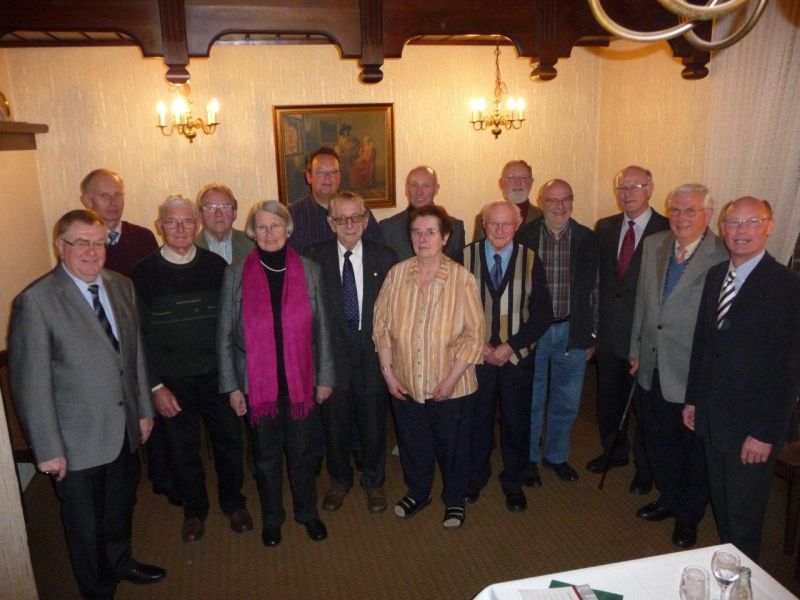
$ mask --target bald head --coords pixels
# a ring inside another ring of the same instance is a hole
[[[412,208],[420,208],[433,203],[433,199],[437,194],[439,190],[438,178],[435,170],[430,167],[422,165],[414,168],[408,174],[406,180],[406,196]]]
[[[773,233],[774,225],[771,206],[768,201],[748,196],[738,199],[728,204],[723,210],[721,221],[722,225],[722,234],[731,256],[731,262],[737,267],[764,252],[766,247],[769,236]]]

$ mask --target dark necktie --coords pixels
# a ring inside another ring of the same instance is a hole
[[[108,232],[108,242],[110,246],[112,246],[117,245],[120,234],[120,232],[116,230],[112,230]]]
[[[351,251],[346,251],[344,255],[344,262],[342,274],[342,282],[344,301],[344,310],[347,322],[351,330],[357,331],[359,328],[359,312],[358,297],[353,266],[350,260]]]
[[[108,336],[115,350],[119,351],[119,345],[105,311],[99,299],[99,288],[98,284],[92,284],[88,286],[88,288],[92,295],[92,299],[94,311],[104,330]]]
[[[623,280],[632,259],[635,249],[635,240],[634,221],[630,220],[628,223],[629,227],[624,237],[619,253],[617,265],[617,277],[619,281]]]
[[[492,269],[491,274],[491,278],[493,283],[496,290],[499,290],[502,280],[502,269],[501,256],[498,254],[494,254],[494,259],[495,263]]]
[[[728,273],[724,281],[721,291],[719,299],[717,315],[717,325],[718,329],[722,329],[722,323],[730,309],[732,303],[736,295],[737,291],[735,285],[735,279],[737,275],[734,269],[731,269]]]

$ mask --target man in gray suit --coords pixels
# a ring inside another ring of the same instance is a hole
[[[132,517],[139,477],[138,445],[147,441],[154,421],[133,287],[127,278],[104,269],[108,232],[100,216],[88,210],[72,210],[60,218],[55,227],[54,244],[61,262],[49,273],[33,283],[15,298],[9,332],[9,355],[11,383],[21,419],[36,458],[38,470],[54,477],[56,493],[62,503],[62,519],[72,567],[83,598],[113,598],[119,579],[139,584],[156,582],[167,574],[162,568],[138,563],[131,556]]]
[[[438,178],[435,170],[427,166],[417,166],[407,174],[405,190],[409,205],[405,210],[389,218],[382,220],[379,224],[386,244],[397,253],[399,260],[405,260],[414,256],[408,230],[410,212],[414,209],[432,204],[439,190]],[[465,239],[464,222],[453,217],[453,225],[452,232],[444,250],[446,255],[457,262],[462,262]]]
[[[198,194],[196,200],[197,208],[202,217],[204,228],[196,237],[195,246],[210,250],[225,259],[228,264],[241,260],[253,249],[254,244],[243,232],[233,228],[233,224],[237,217],[238,202],[229,187],[219,183],[210,183],[202,188]]]
[[[696,541],[696,530],[708,501],[708,484],[702,445],[698,437],[683,425],[682,414],[686,391],[694,330],[706,275],[710,267],[728,259],[728,254],[723,242],[707,228],[713,214],[713,201],[707,188],[698,184],[686,184],[673,190],[666,201],[671,231],[658,232],[645,239],[635,305],[630,347],[630,363],[641,391],[640,415],[646,452],[660,497],[637,512],[638,517],[653,522],[675,516],[672,544],[682,548],[692,547]]]

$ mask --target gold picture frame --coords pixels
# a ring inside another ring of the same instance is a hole
[[[361,194],[370,208],[395,207],[395,184],[393,103],[380,104],[366,104],[273,106],[279,197],[280,201],[290,206],[308,196],[310,189],[305,178],[306,159],[318,148],[326,146],[336,150],[340,160],[341,182],[339,191],[352,191]]]

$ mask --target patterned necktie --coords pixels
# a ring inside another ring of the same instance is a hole
[[[492,269],[491,274],[491,278],[494,285],[495,289],[499,290],[502,280],[503,275],[502,272],[502,267],[501,256],[498,254],[494,254],[494,259],[495,263]]]
[[[686,261],[687,255],[687,249],[679,245],[677,249],[675,260],[677,264],[681,264]]]
[[[735,279],[737,275],[734,269],[731,267],[724,281],[721,291],[719,299],[717,315],[717,325],[718,329],[722,329],[722,323],[730,309],[732,303],[736,295],[737,291],[735,285]]]
[[[112,246],[117,245],[120,234],[120,232],[116,230],[112,230],[108,232],[108,242],[110,246]]]
[[[631,219],[628,223],[629,227],[623,239],[618,258],[617,267],[617,279],[621,282],[624,278],[633,256],[635,249],[635,233],[634,228],[635,222]]]
[[[344,301],[344,310],[347,322],[351,330],[357,331],[359,328],[359,312],[358,297],[353,266],[350,260],[351,251],[346,251],[344,255],[344,262],[342,274],[342,282]]]
[[[115,350],[119,352],[119,343],[113,332],[112,328],[102,304],[101,303],[99,297],[99,288],[98,284],[92,284],[88,286],[88,288],[92,295],[92,299],[94,311],[104,330],[108,336]]]

